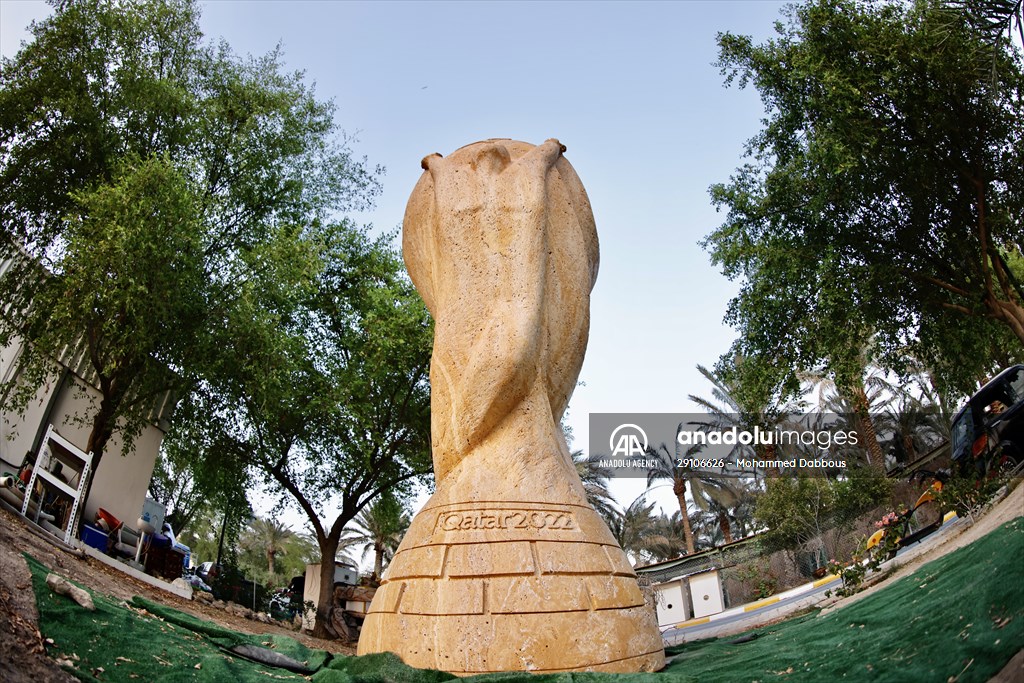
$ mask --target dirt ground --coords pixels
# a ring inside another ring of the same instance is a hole
[[[43,683],[73,681],[77,680],[62,670],[45,652],[43,640],[38,628],[38,618],[29,570],[22,556],[26,552],[56,573],[98,592],[126,600],[138,595],[213,622],[238,632],[253,634],[273,634],[290,636],[309,647],[346,655],[355,654],[355,645],[314,638],[303,633],[274,625],[248,620],[203,603],[187,600],[139,581],[77,551],[70,552],[43,538],[45,532],[35,531],[20,517],[0,508],[0,633],[12,635],[0,637],[0,679],[6,683]]]

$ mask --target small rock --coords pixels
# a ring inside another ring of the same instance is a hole
[[[247,619],[253,619],[252,612],[249,608],[233,603],[228,603],[225,609],[228,613]]]
[[[193,587],[184,579],[179,577],[175,579],[171,583],[172,586],[177,588],[185,592],[189,596],[185,599],[192,599],[193,595]]]
[[[193,592],[193,599],[199,601],[203,602],[207,604],[214,604],[215,602],[212,594],[202,590]]]
[[[95,611],[95,607],[90,594],[85,590],[73,585],[65,579],[55,574],[51,573],[46,576],[46,583],[53,592],[68,596],[84,608],[90,611]]]

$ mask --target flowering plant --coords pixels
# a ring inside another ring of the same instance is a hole
[[[893,526],[901,521],[901,516],[894,512],[889,512],[880,520],[875,522],[875,527],[880,528]]]
[[[841,577],[843,585],[834,592],[838,595],[844,597],[856,593],[863,582],[869,568],[862,560],[867,552],[866,538],[861,541],[858,547],[853,553],[849,564],[844,564],[835,559],[830,559],[827,564],[829,574]],[[829,590],[825,594],[828,598],[833,591]]]
[[[864,537],[852,555],[850,563],[845,565],[831,558],[827,564],[828,572],[842,579],[843,585],[834,592],[841,596],[848,596],[858,592],[868,573],[878,571],[885,560],[894,555],[899,546],[902,534],[897,527],[906,521],[906,516],[893,512],[889,512],[875,523],[875,527],[885,530],[879,543],[870,549],[867,548],[868,538]],[[827,591],[826,596],[830,595],[832,591]]]

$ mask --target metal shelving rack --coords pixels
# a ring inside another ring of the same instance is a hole
[[[34,521],[38,524],[46,488],[50,487],[70,497],[72,503],[63,537],[64,543],[69,544],[76,525],[77,517],[90,473],[93,455],[82,451],[55,431],[53,425],[49,425],[45,436],[38,449],[30,480],[26,488],[21,514],[28,518],[28,510],[37,481],[41,480],[43,493],[37,503]],[[69,467],[78,474],[78,487],[73,488],[46,469],[52,458]]]

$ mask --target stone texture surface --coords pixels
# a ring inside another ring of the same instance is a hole
[[[589,507],[559,425],[583,361],[589,326],[589,297],[598,269],[598,242],[589,198],[557,139],[536,145],[508,140],[490,140],[465,146],[445,158],[434,154],[422,160],[425,171],[410,197],[404,221],[403,251],[410,275],[435,318],[435,336],[431,369],[432,448],[437,491],[416,517],[383,578],[363,626],[358,653],[394,651],[410,665],[466,674],[516,670],[547,672],[571,670],[626,671],[660,670],[665,661],[654,611],[645,606],[632,569],[601,518]]]

